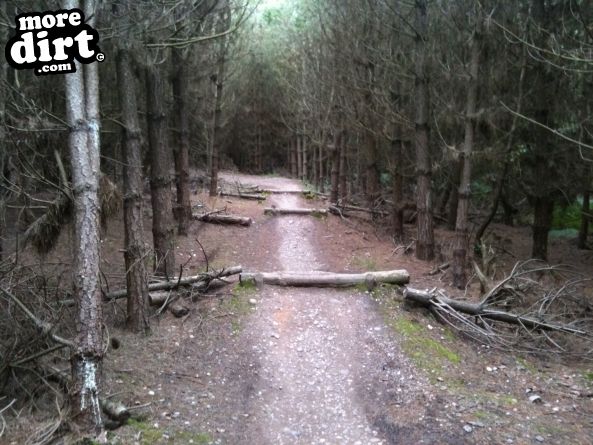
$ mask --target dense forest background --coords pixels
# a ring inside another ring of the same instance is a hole
[[[361,210],[388,233],[395,245],[411,246],[417,259],[448,264],[453,285],[463,290],[475,276],[487,287],[489,252],[500,241],[488,230],[492,223],[530,227],[531,259],[548,260],[550,237],[570,238],[573,250],[589,249],[593,150],[593,5],[587,0],[448,1],[440,0],[304,0],[298,1],[200,0],[100,1],[7,0],[0,2],[0,41],[3,47],[14,33],[15,17],[23,12],[79,7],[99,33],[104,62],[78,66],[78,74],[39,76],[1,64],[0,77],[0,246],[2,305],[7,308],[1,322],[7,339],[1,352],[0,388],[11,380],[11,366],[49,347],[73,349],[74,398],[85,395],[88,363],[100,364],[104,353],[101,281],[98,270],[99,234],[112,217],[122,212],[125,223],[125,277],[128,293],[126,324],[133,331],[148,332],[147,276],[153,273],[171,279],[184,270],[174,255],[176,243],[188,235],[192,219],[191,194],[206,187],[212,197],[222,192],[218,171],[236,169],[245,173],[281,175],[301,179],[314,194],[326,195],[338,210]],[[43,276],[21,266],[22,255],[39,255],[48,265],[61,232],[72,225],[75,229],[73,258],[74,286],[62,275]],[[78,309],[71,315],[75,340],[63,339],[54,330],[63,315],[46,307],[47,294],[61,295],[64,286]],[[20,328],[29,318],[50,343],[26,342]],[[91,430],[98,424],[92,409],[82,407],[81,423]],[[144,211],[151,211],[152,239],[144,239]],[[444,241],[435,236],[435,226],[454,233]],[[13,315],[14,307],[34,308],[33,313]],[[150,210],[141,197],[150,193]]]

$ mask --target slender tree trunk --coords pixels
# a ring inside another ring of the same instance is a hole
[[[533,198],[534,218],[532,229],[533,238],[532,251],[532,257],[538,259],[547,260],[548,244],[548,237],[551,226],[554,206],[553,200],[547,196],[538,196]]]
[[[393,212],[392,216],[393,224],[393,236],[396,241],[401,241],[404,237],[404,222],[403,199],[403,178],[401,173],[402,169],[401,163],[403,162],[402,152],[404,148],[404,142],[401,137],[401,132],[398,128],[397,135],[398,137],[393,139],[392,142],[393,157],[394,163],[392,185]]]
[[[325,185],[324,166],[324,155],[323,144],[320,144],[318,150],[318,168],[319,172],[318,179],[318,189],[320,193],[324,193],[325,189]]]
[[[311,183],[316,187],[318,187],[318,181],[317,160],[317,148],[315,144],[311,144]]]
[[[339,162],[339,171],[338,175],[339,183],[339,194],[338,192],[339,199],[345,200],[348,194],[347,186],[346,163],[346,149],[347,151],[346,142],[346,135],[345,130],[342,130],[342,134],[341,134],[339,151],[340,155]]]
[[[211,161],[211,180],[209,192],[210,196],[216,196],[218,191],[218,182],[219,160],[220,152],[222,144],[222,102],[226,60],[226,36],[219,37],[220,41],[218,60],[218,68],[216,78],[216,90],[213,135],[213,141]],[[230,21],[230,10],[228,6],[228,2],[225,2],[219,19],[218,32],[223,32],[228,28]]]
[[[99,93],[97,63],[84,66],[75,61],[77,72],[65,75],[67,121],[70,129],[69,142],[74,206],[73,243],[73,288],[76,301],[76,325],[77,335],[71,359],[73,380],[70,392],[73,416],[82,432],[86,434],[96,435],[104,428],[99,404],[100,378],[103,354],[103,328],[102,299],[99,280],[100,251],[99,246],[99,212],[100,206],[98,192],[99,184],[100,147]],[[95,26],[95,8],[94,1],[86,0],[84,11],[91,26]],[[65,9],[79,8],[78,0],[67,0],[64,5]]]
[[[451,173],[452,177],[452,181],[448,204],[447,223],[447,228],[450,230],[454,230],[456,225],[458,211],[459,201],[459,188],[461,181],[462,168],[461,167],[462,162],[460,158],[458,159],[453,159]]]
[[[583,201],[581,209],[581,223],[578,238],[578,249],[587,249],[588,247],[587,242],[589,230],[590,212],[590,191],[587,187],[583,192]],[[589,187],[589,185],[586,186]]]
[[[298,176],[297,167],[297,155],[296,140],[292,138],[291,137],[289,144],[290,159],[291,175],[294,179]]]
[[[6,100],[8,91],[5,86],[7,83],[7,63],[2,63],[0,67],[0,185],[4,177],[5,161],[7,157],[7,139],[5,130],[6,108]],[[6,235],[5,208],[5,201],[6,197],[4,192],[0,189],[0,263],[3,259],[4,253],[4,239]],[[4,48],[8,40],[8,36],[9,26],[0,26],[0,47]],[[4,17],[8,18],[8,11],[7,2],[0,3],[0,17]]]
[[[516,128],[517,128],[518,114],[514,114],[506,146],[504,156],[503,167],[498,175],[491,209],[488,215],[476,232],[475,240],[475,244],[479,251],[481,240],[485,232],[489,225],[493,220],[498,210],[498,208],[503,196],[504,185],[511,163],[511,156],[514,144]],[[517,113],[521,113],[523,93],[523,88],[526,69],[526,47],[523,52],[521,69],[519,79],[516,108]]]
[[[416,101],[415,134],[416,167],[417,181],[417,229],[416,258],[427,261],[434,259],[434,239],[432,207],[431,174],[431,160],[429,142],[429,127],[428,123],[430,112],[427,66],[426,58],[427,54],[426,43],[428,27],[427,0],[416,0],[415,7],[416,34],[415,41],[415,91]]]
[[[302,173],[303,177],[302,179],[306,181],[307,181],[309,177],[307,152],[308,150],[308,146],[307,142],[306,137],[304,134],[302,137],[302,155],[303,169]]]
[[[143,214],[141,147],[141,133],[138,116],[135,85],[131,67],[130,56],[128,48],[119,47],[117,55],[117,69],[120,105],[124,127],[122,134],[124,153],[124,215],[125,247],[124,254],[126,273],[127,301],[127,327],[136,332],[149,332],[149,325],[147,311],[148,299],[147,277],[145,261]]]
[[[225,57],[223,53],[219,60],[216,84],[216,91],[213,134],[213,139],[211,159],[211,180],[209,192],[210,196],[216,196],[218,191],[218,182],[219,160],[222,138],[221,132],[223,81],[223,78],[225,70]],[[224,53],[224,47],[219,50]],[[257,169],[257,162],[256,160],[255,168]]]
[[[453,251],[452,272],[454,286],[464,289],[467,280],[465,270],[469,241],[469,223],[468,219],[471,191],[471,157],[474,147],[476,114],[477,110],[478,84],[481,44],[479,31],[475,30],[472,37],[470,53],[470,76],[467,97],[467,104],[465,120],[465,138],[461,162],[461,179],[459,187],[459,200],[455,232],[455,239]],[[481,20],[477,16],[475,20]]]
[[[297,166],[297,178],[302,180],[303,178],[303,154],[302,145],[301,140],[302,142],[302,137],[299,133],[296,136],[296,144]]]
[[[151,174],[150,180],[153,217],[152,230],[155,255],[155,272],[169,277],[175,274],[175,239],[172,216],[170,160],[170,150],[167,143],[165,114],[163,105],[164,95],[164,83],[162,77],[155,67],[146,67],[146,89],[148,129],[148,137],[150,154]]]
[[[189,91],[189,78],[187,70],[187,62],[183,57],[181,49],[174,48],[172,51],[172,58],[175,71],[172,80],[175,116],[177,135],[176,139],[177,143],[174,151],[175,161],[176,183],[176,194],[177,200],[175,213],[178,224],[178,235],[187,235],[191,217],[191,211],[189,177],[189,148],[190,144],[189,131],[188,105]]]
[[[331,181],[330,202],[335,204],[338,200],[339,192],[339,172],[341,152],[342,141],[341,140],[343,136],[341,130],[337,130],[334,139],[334,146],[330,153],[331,153]]]

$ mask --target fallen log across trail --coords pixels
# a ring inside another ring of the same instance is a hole
[[[446,296],[441,292],[427,291],[410,288],[404,289],[404,299],[418,304],[425,307],[443,308],[482,318],[496,321],[500,321],[521,326],[527,329],[537,329],[549,331],[558,331],[573,334],[585,335],[586,332],[568,325],[556,324],[525,315],[517,314],[489,308],[482,304],[463,301],[453,299]]]
[[[243,194],[235,193],[221,192],[221,196],[240,198],[242,199],[253,200],[263,201],[266,200],[266,196],[262,194],[251,194],[247,193]]]
[[[249,283],[258,285],[261,284],[269,284],[281,286],[310,287],[342,287],[355,286],[361,284],[366,284],[370,289],[379,283],[383,283],[403,285],[408,283],[410,278],[407,270],[392,270],[390,271],[384,271],[360,273],[304,272],[280,272],[258,273],[240,273],[240,280],[241,284]]]
[[[329,212],[325,209],[299,208],[264,208],[264,214],[269,215],[301,215],[324,216]]]
[[[229,225],[233,225],[250,226],[253,222],[252,218],[235,215],[225,215],[217,214],[208,213],[204,214],[192,214],[192,219],[208,223]]]

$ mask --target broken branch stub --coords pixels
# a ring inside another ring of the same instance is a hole
[[[355,286],[361,284],[374,285],[377,283],[383,283],[403,285],[409,283],[409,273],[405,270],[393,270],[389,271],[384,271],[360,273],[342,273],[320,272],[280,272],[258,273],[240,273],[240,283],[249,283],[257,285],[261,283],[283,286],[306,287],[342,287]]]

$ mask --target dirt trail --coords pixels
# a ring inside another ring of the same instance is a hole
[[[246,323],[246,336],[258,363],[259,378],[253,392],[255,396],[250,410],[252,418],[247,427],[246,436],[241,443],[276,444],[354,444],[391,443],[382,437],[380,423],[373,416],[373,408],[387,396],[394,404],[403,403],[403,398],[416,398],[419,394],[419,381],[401,353],[389,340],[382,320],[370,306],[371,302],[366,294],[347,290],[282,288],[266,286],[257,296],[258,302],[256,313]],[[258,263],[277,264],[276,269],[297,271],[324,270],[323,253],[316,250],[315,219],[307,216],[281,216],[274,219],[271,236],[263,238],[277,245],[259,245],[264,258],[258,258]],[[309,207],[300,196],[279,194],[268,199],[277,207]],[[275,182],[276,189],[293,190],[299,186],[292,181],[279,179]]]

